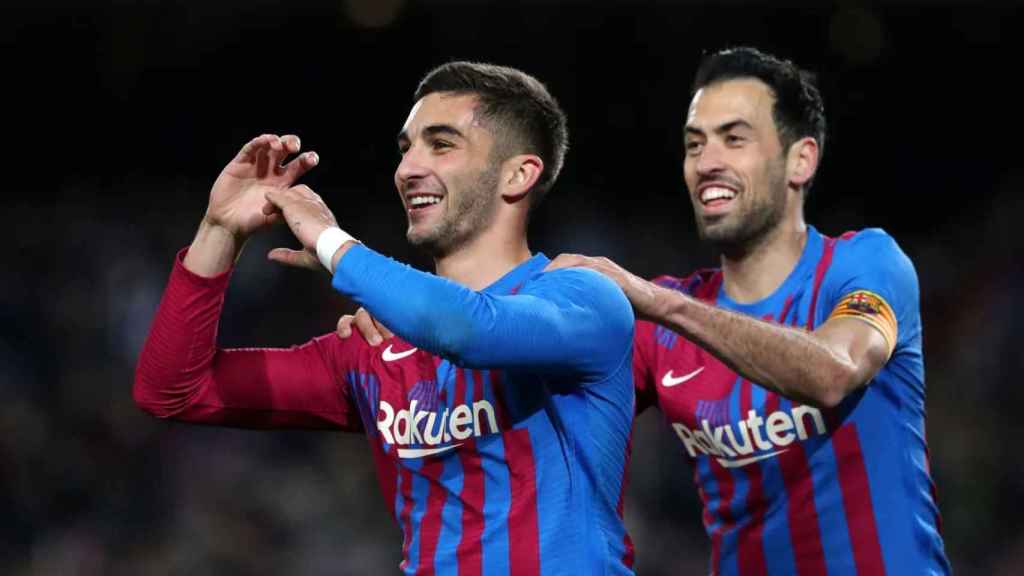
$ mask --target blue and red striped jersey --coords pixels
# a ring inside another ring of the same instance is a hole
[[[890,236],[878,228],[829,239],[810,227],[803,254],[792,272],[772,295],[756,303],[735,303],[724,293],[721,270],[702,270],[684,279],[661,277],[656,282],[721,307],[769,321],[812,330],[834,315],[856,316],[878,327],[889,342],[893,354],[873,380],[829,411],[791,401],[741,377],[709,353],[667,329],[645,321],[637,324],[634,366],[638,411],[657,405],[694,463],[695,479],[703,505],[703,521],[711,542],[711,574],[716,575],[794,574],[809,575],[949,574],[950,567],[945,554],[925,438],[925,391],[918,284],[913,265]]]
[[[341,259],[333,283],[401,336],[386,347],[340,359],[336,372],[345,374],[376,456],[379,478],[405,536],[403,569],[406,573],[479,574],[630,574],[631,548],[621,518],[621,504],[633,410],[631,362],[632,314],[623,293],[606,278],[589,270],[571,269],[540,274],[549,260],[540,253],[479,293],[401,265],[358,245]],[[440,352],[440,357],[414,345]],[[381,289],[400,285],[402,291]]]
[[[182,267],[183,251],[177,261],[137,368],[134,396],[139,405],[157,416],[179,420],[258,428],[314,427],[366,433],[375,461],[382,491],[403,533],[403,572],[409,574],[632,574],[632,547],[621,516],[634,403],[632,372],[633,315],[623,293],[609,280],[590,270],[572,269],[541,273],[549,260],[539,253],[479,293],[395,262],[358,245],[341,258],[333,284],[355,298],[399,335],[374,348],[357,334],[344,340],[331,333],[289,349],[216,349],[216,329],[230,273],[201,279]]]

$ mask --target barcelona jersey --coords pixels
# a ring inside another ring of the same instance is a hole
[[[344,340],[331,333],[290,349],[217,349],[216,328],[229,274],[202,279],[183,268],[180,254],[139,362],[134,393],[138,404],[157,416],[187,421],[259,428],[325,428],[364,433],[369,442],[382,492],[403,536],[401,571],[407,574],[631,574],[632,547],[622,522],[622,499],[634,405],[632,377],[633,315],[624,294],[609,280],[593,271],[574,269],[541,273],[549,259],[538,253],[480,292],[397,263],[357,244],[341,259],[332,282],[396,332],[397,337],[373,348],[358,334]]]
[[[793,271],[773,294],[755,303],[734,302],[724,291],[721,270],[703,270],[684,279],[661,277],[654,281],[719,307],[780,324],[812,331],[831,317],[854,317],[880,330],[892,352],[888,361],[871,382],[845,398],[835,409],[821,409],[786,399],[738,375],[709,353],[663,327],[643,321],[637,324],[634,363],[638,410],[657,405],[688,456],[693,459],[695,479],[703,506],[703,521],[711,542],[711,573],[715,575],[860,575],[947,574],[951,571],[945,555],[925,439],[925,390],[917,277],[911,263],[892,238],[880,229],[869,229],[829,239],[810,227],[805,248]]]

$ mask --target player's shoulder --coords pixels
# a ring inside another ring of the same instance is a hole
[[[594,270],[580,267],[569,267],[539,273],[524,283],[520,292],[557,299],[566,299],[598,309],[604,312],[620,311],[628,314],[630,326],[633,321],[632,307],[622,290],[612,279]]]
[[[882,228],[866,228],[855,232],[848,232],[836,237],[835,252],[827,279],[831,284],[839,283],[846,288],[850,284],[863,284],[873,286],[893,297],[897,294],[914,293],[917,289],[917,277],[915,268],[910,258],[902,249],[895,238]]]
[[[599,296],[606,296],[622,293],[617,284],[607,276],[589,268],[575,267],[568,267],[539,273],[530,278],[524,285],[523,289],[533,289],[538,286],[546,290],[560,290],[576,292],[592,293]]]
[[[835,238],[836,242],[836,250],[844,254],[878,254],[878,252],[904,254],[895,238],[882,228],[878,227],[871,227],[858,230],[844,232]]]

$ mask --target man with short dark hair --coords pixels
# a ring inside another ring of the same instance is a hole
[[[556,179],[567,147],[566,118],[541,83],[515,69],[456,61],[433,70],[420,84],[414,105],[397,138],[401,157],[394,180],[408,217],[408,240],[434,256],[437,276],[422,273],[377,254],[345,234],[319,195],[294,181],[319,161],[313,152],[282,163],[300,148],[297,137],[265,135],[248,142],[215,182],[206,214],[191,247],[180,253],[137,368],[134,396],[139,406],[160,418],[248,427],[317,427],[366,433],[375,457],[381,488],[404,535],[402,571],[409,574],[630,574],[631,546],[622,522],[621,504],[634,397],[631,375],[632,312],[622,292],[608,279],[587,269],[540,273],[550,260],[529,250],[526,233],[529,210]],[[334,287],[377,315],[400,335],[382,350],[359,338],[340,339],[331,333],[292,349],[217,349],[216,328],[230,274],[247,236],[283,219],[302,244],[303,250],[274,249],[268,257],[284,264],[329,270]]]
[[[562,254],[549,268],[588,266],[609,276],[622,286],[636,313],[634,368],[638,413],[651,406],[659,406],[694,464],[712,549],[711,574],[947,574],[950,570],[944,551],[924,437],[924,382],[917,280],[913,265],[889,235],[876,228],[829,238],[805,223],[802,209],[824,147],[826,124],[823,102],[811,75],[793,64],[751,48],[736,48],[706,56],[696,74],[685,129],[684,173],[701,238],[721,253],[721,267],[681,278],[661,277],[648,283],[606,259]],[[339,322],[339,334],[349,334],[353,321],[362,333],[378,337],[383,329],[362,311]]]
[[[606,259],[563,254],[549,268],[586,266],[606,274],[624,289],[638,317],[634,359],[638,411],[658,405],[693,461],[712,549],[711,572],[716,575],[785,574],[949,574],[925,443],[925,394],[918,284],[913,265],[891,236],[876,227],[829,238],[805,223],[802,208],[824,147],[825,111],[811,76],[790,63],[748,47],[721,51],[705,58],[696,76],[685,126],[684,173],[700,236],[720,253],[721,267],[681,278],[661,277],[648,283]]]

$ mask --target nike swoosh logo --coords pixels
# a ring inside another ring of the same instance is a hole
[[[417,348],[412,348],[408,350],[401,352],[396,353],[391,351],[391,345],[387,345],[389,346],[383,351],[382,357],[384,361],[389,362],[399,360],[409,356],[413,354],[417,351]]]
[[[461,445],[460,443],[436,448],[398,448],[397,453],[400,458],[417,458],[444,453]]]
[[[693,378],[703,371],[704,367],[703,366],[683,376],[675,377],[672,376],[672,370],[670,370],[663,376],[662,385],[665,387],[672,387],[685,382]]]
[[[788,449],[784,449],[773,452],[737,460],[727,460],[719,458],[717,460],[724,468],[733,468],[740,467],[762,460],[773,457],[786,451]]]

